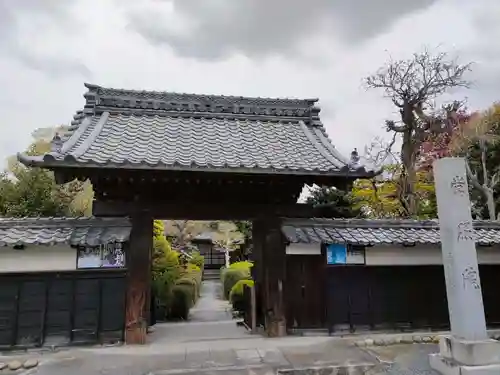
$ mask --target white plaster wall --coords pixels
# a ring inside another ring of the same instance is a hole
[[[411,247],[382,245],[380,246],[366,247],[366,265],[442,265],[442,260],[441,250],[440,246],[417,246]],[[478,262],[481,264],[500,264],[500,246],[484,247],[477,246]]]
[[[289,255],[320,255],[321,253],[321,245],[319,244],[309,244],[293,243],[286,247],[286,254]]]
[[[72,270],[76,270],[76,249],[72,248],[68,245],[45,246],[39,245],[26,246],[23,250],[16,250],[10,247],[0,247],[0,273],[23,272],[55,271]]]

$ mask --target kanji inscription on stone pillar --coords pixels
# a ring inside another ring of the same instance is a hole
[[[475,341],[487,339],[487,335],[478,263],[475,242],[475,234],[473,226],[466,171],[465,158],[444,158],[435,161],[433,167],[436,190],[444,270],[452,335],[458,339]]]

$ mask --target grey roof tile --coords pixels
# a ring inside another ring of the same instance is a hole
[[[201,169],[206,170],[275,173],[322,174],[364,176],[373,173],[362,166],[351,164],[349,159],[340,154],[331,143],[319,118],[319,108],[315,107],[316,99],[276,99],[186,94],[110,89],[88,84],[85,109],[77,112],[68,133],[61,137],[62,144],[53,148],[52,152],[42,156],[19,155],[19,159],[25,164],[42,166],[71,165],[102,167],[183,170]]]
[[[287,219],[283,222],[282,231],[285,237],[292,243],[343,243],[363,245],[392,244],[440,244],[439,224],[437,221],[397,220],[338,219],[312,219],[308,220],[298,219]],[[474,225],[476,237],[476,243],[483,245],[500,244],[500,223],[492,221],[474,221]]]
[[[0,246],[30,245],[28,244],[43,245],[68,244],[72,246],[95,246],[112,242],[125,242],[129,239],[131,228],[131,224],[127,219],[117,218],[57,218],[0,218]]]
[[[267,106],[283,106],[292,107],[305,110],[318,101],[316,98],[305,99],[283,98],[250,97],[238,96],[216,95],[204,95],[189,93],[182,93],[158,91],[133,90],[102,87],[98,85],[86,83],[84,86],[90,90],[84,95],[87,97],[97,97],[120,101],[127,100],[131,101],[136,100],[141,100],[141,103],[136,104],[144,106],[149,101],[157,101],[171,103],[175,102],[180,108],[182,104],[188,104],[190,108],[196,104],[205,106],[210,105],[239,104],[243,105],[248,104]]]

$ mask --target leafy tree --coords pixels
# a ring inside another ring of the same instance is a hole
[[[63,185],[56,184],[53,173],[47,170],[38,168],[27,168],[17,161],[15,157],[7,159],[7,170],[0,177],[0,215],[7,216],[87,216],[91,214],[91,206],[93,198],[93,191],[90,182],[73,181]],[[50,150],[50,140],[55,133],[65,129],[62,127],[56,128],[45,128],[37,130],[33,133],[35,140],[26,152],[32,155],[40,155]]]
[[[57,189],[54,179],[50,172],[37,168],[29,168],[24,169],[18,169],[15,174],[8,174],[4,173],[0,182],[0,190],[1,194],[0,203],[0,214],[3,216],[12,216],[16,217],[31,216],[60,216],[65,214],[65,208],[62,202],[57,200],[54,193]]]
[[[154,220],[153,231],[153,236],[154,238],[165,237],[165,226],[163,221],[161,220]]]
[[[242,233],[245,239],[245,241],[253,239],[252,238],[252,222],[250,221],[235,221],[234,223],[236,226],[238,231]]]
[[[229,266],[229,252],[237,249],[244,240],[244,235],[239,231],[237,226],[232,222],[228,222],[220,221],[217,230],[214,234],[213,241],[216,245],[225,250],[226,260],[226,267]]]
[[[384,166],[384,173],[374,179],[362,179],[355,181],[352,193],[353,209],[361,211],[364,216],[371,218],[397,218],[405,215],[405,210],[399,198],[401,187],[401,182],[400,175],[402,168],[399,164]],[[415,193],[417,197],[416,213],[415,217],[420,219],[435,218],[437,215],[434,186],[432,179],[432,175],[425,170],[421,170],[416,173],[416,182]]]
[[[478,201],[482,202],[483,209],[478,213],[482,217],[487,217],[491,220],[497,220],[496,214],[498,202],[495,202],[495,197],[498,193],[500,178],[500,146],[500,104],[496,103],[489,109],[479,114],[474,115],[464,128],[460,130],[459,141],[455,146],[458,154],[467,157],[467,171],[473,187],[474,187],[479,194]]]
[[[448,128],[446,132],[429,138],[423,145],[423,154],[427,156],[428,165],[435,159],[446,156],[461,156],[467,159],[467,171],[471,184],[471,192],[473,204],[473,213],[478,217],[487,217],[495,221],[498,203],[494,199],[498,194],[500,174],[500,104],[493,104],[488,110],[482,112],[468,113],[464,111],[458,114],[457,118],[452,127]]]
[[[234,223],[236,226],[238,231],[242,233],[243,237],[243,243],[239,247],[239,255],[245,259],[252,253],[253,247],[253,223],[250,221],[235,221]]]
[[[448,125],[448,120],[453,119],[460,108],[460,102],[455,102],[439,111],[433,110],[433,102],[451,89],[459,87],[469,87],[469,82],[463,78],[465,73],[470,70],[471,64],[460,64],[455,60],[449,59],[446,53],[432,55],[427,51],[414,54],[412,58],[404,60],[392,60],[375,74],[365,78],[367,88],[381,89],[397,108],[400,114],[400,122],[386,120],[386,128],[388,132],[392,132],[394,139],[399,135],[402,141],[401,150],[401,168],[398,178],[400,179],[398,193],[403,216],[408,217],[418,216],[418,198],[416,193],[418,156],[423,142],[432,134],[442,133]]]
[[[479,218],[485,218],[496,219],[497,204],[495,198],[499,180],[499,171],[498,167],[500,160],[495,156],[499,154],[498,143],[500,137],[498,124],[499,120],[500,107],[497,103],[484,112],[471,113],[463,109],[456,113],[455,117],[449,121],[450,125],[443,133],[430,135],[428,139],[422,144],[422,166],[430,170],[433,160],[448,156],[460,156],[466,158],[467,173],[471,183],[470,189],[473,215]]]
[[[187,250],[190,246],[191,240],[198,235],[206,231],[210,228],[210,222],[187,220],[167,220],[164,222],[165,226],[165,231],[172,240],[172,245],[175,249],[180,250]]]
[[[310,194],[306,199],[306,203],[319,207],[324,207],[329,209],[329,214],[333,214],[334,217],[343,218],[353,218],[363,215],[359,208],[353,205],[353,200],[351,194],[334,187],[329,187],[325,186],[319,187],[316,186],[310,190]]]

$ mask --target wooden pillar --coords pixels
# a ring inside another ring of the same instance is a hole
[[[146,344],[146,339],[150,306],[151,263],[153,227],[153,218],[148,215],[141,214],[132,216],[132,228],[127,255],[128,278],[126,302],[125,335],[125,340],[126,344]]]
[[[263,261],[264,263],[263,253],[265,238],[265,222],[258,220],[254,220],[252,226],[252,240],[253,244],[252,253],[252,259],[253,263],[252,272],[252,277],[254,281],[254,289],[256,304],[256,315],[257,325],[264,325],[265,308],[264,287],[264,268]]]
[[[271,337],[278,337],[286,335],[286,311],[285,306],[284,291],[286,280],[286,245],[281,230],[281,221],[279,218],[265,219],[265,237],[263,253],[264,257],[263,261],[265,306],[265,325],[267,333]]]

